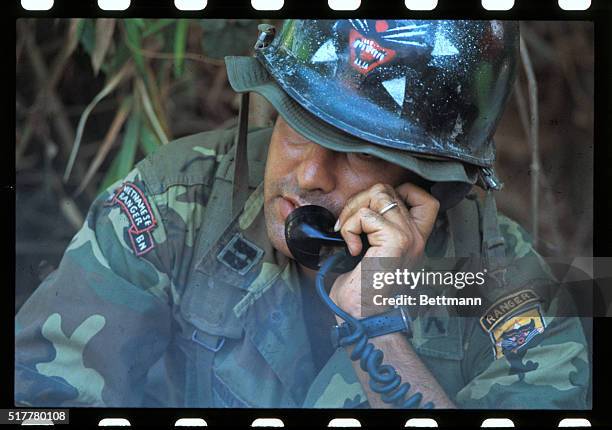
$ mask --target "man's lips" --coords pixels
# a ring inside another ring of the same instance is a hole
[[[307,204],[302,202],[297,199],[290,196],[279,196],[279,208],[281,217],[284,221],[292,211],[298,207],[303,206]]]

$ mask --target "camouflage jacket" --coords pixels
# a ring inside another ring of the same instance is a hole
[[[202,133],[175,141],[142,160],[130,174],[100,195],[91,207],[84,225],[68,246],[57,270],[49,275],[16,315],[15,400],[18,405],[128,407],[132,406],[211,407],[367,407],[367,400],[344,348],[337,349],[320,370],[314,366],[295,263],[273,249],[266,236],[263,212],[263,174],[271,129],[250,131],[249,148],[251,194],[238,216],[231,218],[227,191],[232,179],[232,129]],[[500,354],[497,331],[488,331],[475,319],[437,315],[434,325],[426,316],[414,319],[411,344],[452,400],[462,408],[587,408],[590,360],[580,322],[574,318],[535,317],[542,332],[518,355]],[[515,223],[499,215],[499,227],[505,239],[509,283],[491,298],[492,303],[501,297],[511,297],[531,280],[551,277],[532,248],[525,232]],[[427,255],[453,255],[456,241],[445,216],[441,216],[427,246]]]

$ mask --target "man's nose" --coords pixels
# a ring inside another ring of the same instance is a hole
[[[328,193],[334,190],[336,186],[335,170],[338,153],[327,149],[317,144],[312,143],[306,152],[305,156],[298,168],[297,173],[298,183],[301,189],[311,191],[318,190],[324,193]]]

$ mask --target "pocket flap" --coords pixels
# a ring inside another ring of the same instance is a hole
[[[233,307],[243,298],[246,291],[236,288],[232,285],[225,282],[221,278],[214,279],[210,276],[199,271],[196,271],[184,294],[180,307],[180,312],[184,319],[202,331],[215,335],[236,339],[242,337],[243,327],[234,314]]]

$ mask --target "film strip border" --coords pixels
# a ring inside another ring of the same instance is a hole
[[[497,412],[440,410],[426,412],[422,411],[376,410],[338,410],[324,409],[272,410],[220,409],[216,410],[166,409],[136,409],[97,408],[91,409],[0,409],[0,424],[45,425],[96,425],[100,427],[172,427],[219,428],[229,426],[243,428],[278,427],[287,428],[386,428],[390,429],[409,428],[533,428],[609,428],[609,421],[602,424],[591,417],[585,417],[585,412],[551,411],[495,411]]]
[[[200,17],[214,17],[218,14],[230,14],[238,18],[247,17],[267,17],[272,18],[291,14],[302,17],[344,17],[374,15],[381,16],[388,13],[436,18],[466,15],[476,18],[489,17],[503,17],[517,19],[516,13],[536,14],[541,19],[593,19],[605,13],[608,8],[607,0],[450,0],[402,0],[383,2],[368,0],[316,0],[305,2],[281,0],[84,0],[77,2],[66,0],[15,0],[12,5],[14,14],[18,16],[63,16],[136,17],[162,16]]]
[[[595,104],[595,142],[611,142],[609,109],[610,45],[612,41],[612,0],[427,0],[383,1],[365,0],[311,0],[307,2],[283,0],[81,0],[14,0],[8,7],[12,12],[4,17],[12,20],[22,17],[159,17],[210,18],[226,17],[243,18],[272,18],[299,17],[306,18],[384,16],[396,15],[423,18],[437,18],[587,20],[595,22],[596,93]],[[86,408],[69,410],[69,425],[129,426],[136,427],[162,426],[219,427],[231,426],[248,427],[324,428],[333,427],[394,428],[434,427],[447,428],[459,427],[572,428],[582,427],[607,428],[612,422],[607,384],[612,378],[604,351],[612,328],[609,318],[595,318],[593,360],[593,409],[589,411],[459,410],[408,411],[404,410],[328,410],[192,409]],[[594,254],[598,256],[612,256],[609,222],[606,215],[612,212],[610,199],[606,197],[606,184],[610,184],[610,153],[603,145],[595,145],[595,212],[594,229],[603,233],[595,235]],[[1,408],[13,408],[13,362],[9,359],[2,373]],[[12,330],[13,324],[14,289],[5,287],[5,330]],[[14,176],[9,176],[14,167],[5,169],[8,174],[7,186],[2,188],[12,197],[8,201],[14,202]],[[5,260],[10,278],[14,281],[14,260]],[[15,353],[10,347],[5,357]],[[9,38],[8,50],[12,49]],[[9,32],[13,23],[8,24]]]
[[[174,5],[178,10],[185,11],[195,11],[204,10],[208,4],[208,0],[174,0]],[[98,5],[101,10],[108,11],[122,11],[127,10],[130,6],[132,0],[97,0]],[[405,5],[408,10],[419,11],[433,10],[437,8],[438,0],[405,0]],[[21,6],[27,11],[48,10],[52,9],[55,0],[21,0]],[[283,9],[284,4],[284,0],[251,0],[252,9],[267,11]],[[357,10],[361,5],[361,0],[328,0],[328,4],[331,9],[336,11],[345,10]],[[564,10],[586,10],[590,8],[591,4],[591,0],[558,0],[559,7]],[[482,7],[487,10],[509,10],[513,8],[515,0],[482,0]]]

